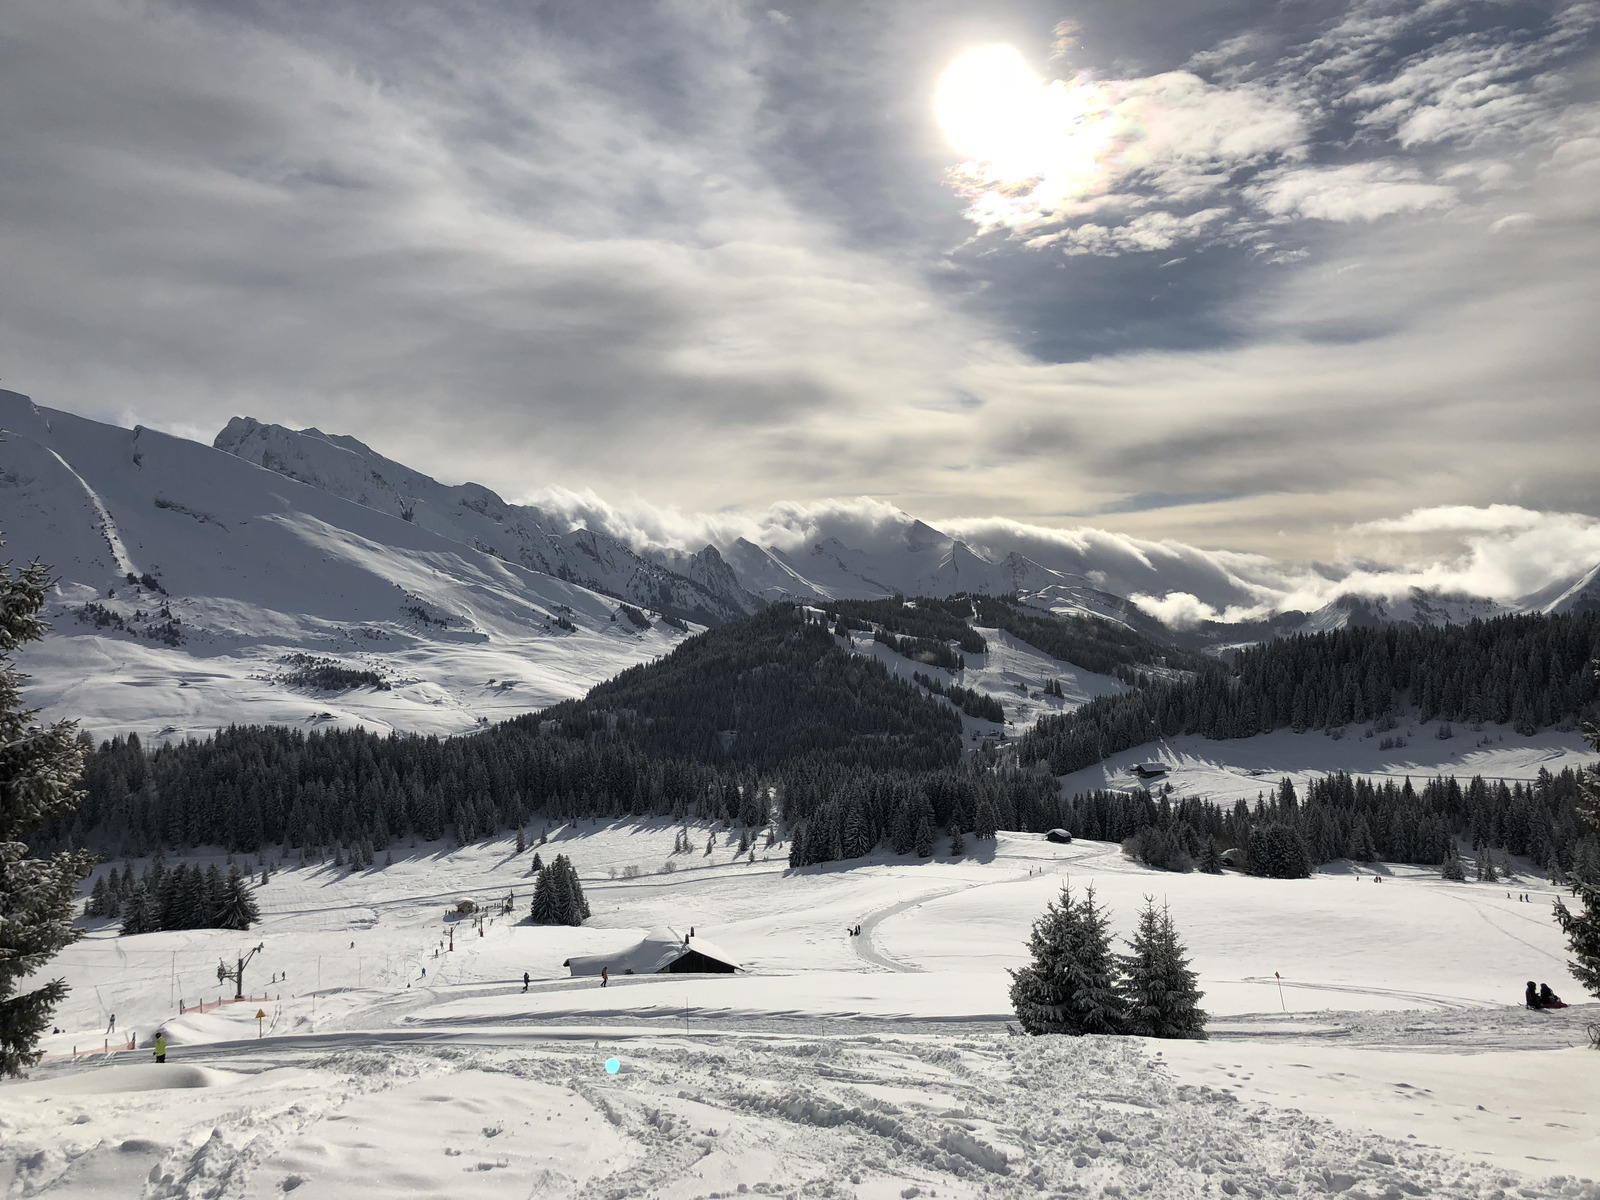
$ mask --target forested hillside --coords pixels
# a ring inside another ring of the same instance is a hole
[[[961,721],[950,708],[890,675],[878,661],[844,651],[825,625],[805,619],[794,605],[782,604],[742,621],[688,640],[659,662],[637,666],[592,689],[584,699],[562,703],[510,723],[581,741],[602,730],[652,756],[769,771],[813,756],[835,767],[870,769],[928,769],[953,766],[960,758]]]
[[[1520,734],[1576,720],[1600,695],[1592,660],[1600,656],[1600,613],[1515,616],[1457,626],[1352,628],[1267,642],[1239,652],[1231,668],[1213,665],[1180,680],[1148,678],[1132,693],[1098,699],[1071,713],[1042,719],[1021,741],[1022,761],[1047,763],[1055,774],[1068,773],[1161,736],[1192,734],[1218,739],[1238,738],[1287,727],[1299,731],[1366,725],[1378,734],[1393,728],[1403,706],[1409,705],[1420,722],[1442,721],[1435,735],[1451,736],[1451,724],[1511,724]]]
[[[1250,809],[1112,793],[1062,798],[1054,776],[1166,732],[1232,737],[1285,726],[1308,729],[1362,721],[1383,730],[1406,703],[1444,721],[1512,721],[1525,730],[1569,718],[1594,701],[1596,684],[1590,667],[1600,615],[1516,618],[1446,629],[1355,629],[1270,643],[1176,680],[1169,676],[1042,723],[1022,739],[1019,767],[986,753],[962,763],[960,718],[949,704],[843,647],[830,628],[791,604],[689,639],[660,661],[630,669],[575,700],[460,738],[382,736],[353,729],[308,734],[279,727],[240,727],[147,753],[135,737],[107,742],[88,755],[85,804],[47,840],[125,854],[210,844],[248,853],[270,844],[369,863],[396,839],[475,841],[540,822],[579,817],[727,820],[755,831],[780,822],[792,831],[790,861],[798,865],[856,857],[885,842],[901,853],[961,853],[967,837],[1065,826],[1081,836],[1136,841],[1130,849],[1155,865],[1189,866],[1230,847],[1295,863],[1363,853],[1394,861],[1438,862],[1452,834],[1580,872],[1593,857],[1573,812],[1566,776],[1534,789],[1434,781],[1419,793],[1340,778],[1318,784],[1292,813],[1283,795]],[[943,637],[952,611],[936,616],[882,601],[907,637]],[[946,685],[948,699],[981,710],[984,699]]]
[[[1317,865],[1339,859],[1443,865],[1461,841],[1480,855],[1475,869],[1492,878],[1509,854],[1525,858],[1554,875],[1600,880],[1600,842],[1578,814],[1580,776],[1569,768],[1558,775],[1543,771],[1530,785],[1472,778],[1464,785],[1453,776],[1425,780],[1419,789],[1410,780],[1377,782],[1340,773],[1313,780],[1302,799],[1289,779],[1251,804],[1241,799],[1229,806],[1194,797],[1177,800],[1144,792],[1095,791],[1072,798],[1065,825],[1077,836],[1118,842],[1148,865],[1168,870],[1221,869],[1221,852],[1242,850],[1241,864],[1262,875],[1306,875]]]

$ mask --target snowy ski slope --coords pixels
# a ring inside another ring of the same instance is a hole
[[[1306,881],[1152,873],[1100,842],[1061,846],[1014,833],[960,861],[887,859],[785,873],[782,842],[735,863],[737,830],[717,830],[715,849],[672,855],[676,827],[654,822],[552,827],[543,854],[568,853],[581,870],[595,915],[584,929],[543,929],[496,917],[482,933],[444,916],[459,898],[516,895],[519,919],[529,896],[528,859],[507,842],[409,850],[391,867],[353,874],[323,866],[286,868],[260,891],[265,920],[246,936],[210,930],[118,939],[99,929],[57,961],[73,988],[50,1059],[29,1083],[0,1085],[0,1175],[19,1196],[734,1196],[1198,1196],[1262,1194],[1595,1196],[1600,1163],[1595,1055],[1575,1047],[1597,1006],[1534,1014],[1515,1006],[1530,976],[1578,1000],[1549,911],[1550,887],[1529,875],[1504,885],[1445,883],[1428,871],[1335,869]],[[1214,1015],[1210,1043],[1010,1038],[1005,969],[1023,962],[1028,925],[1066,879],[1095,886],[1124,934],[1145,894],[1168,901],[1187,939]],[[569,979],[567,956],[616,949],[663,925],[711,939],[748,965],[738,976]],[[216,958],[260,941],[246,991],[269,999],[178,1017],[177,1004],[217,998]],[[148,1067],[148,1052],[69,1057],[103,1041],[109,1013],[146,1048],[159,1024],[173,1047],[165,1068]]]

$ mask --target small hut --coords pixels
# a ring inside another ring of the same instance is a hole
[[[741,969],[736,960],[707,940],[666,929],[653,931],[637,944],[612,953],[571,957],[564,962],[572,977],[599,976],[604,968],[611,976],[674,973],[731,973]]]

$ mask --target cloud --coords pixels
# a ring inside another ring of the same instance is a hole
[[[1341,222],[1374,220],[1398,213],[1410,213],[1451,206],[1457,195],[1452,187],[1425,182],[1417,169],[1391,163],[1360,163],[1337,167],[1297,168],[1278,172],[1247,188],[1247,195],[1264,211],[1273,215]]]
[[[1061,94],[1075,88],[1103,170],[1081,188],[1063,171],[1048,187],[981,185],[969,200],[996,206],[988,236],[943,186],[950,160],[930,111],[938,74],[961,49],[1041,26],[1018,6],[397,5],[373,22],[359,8],[264,1],[246,7],[169,0],[22,0],[8,6],[0,39],[0,338],[7,382],[39,403],[208,437],[235,413],[349,434],[448,479],[476,478],[506,495],[561,495],[576,519],[611,520],[661,544],[744,536],[802,540],[823,527],[889,537],[897,521],[849,496],[1003,543],[987,512],[1024,528],[1075,530],[1086,519],[1108,539],[1015,535],[1066,565],[1084,542],[1124,571],[1129,587],[1184,591],[1221,611],[1321,589],[1321,573],[1277,564],[1337,561],[1350,525],[1426,507],[1514,503],[1531,511],[1600,511],[1591,453],[1600,116],[1585,90],[1584,33],[1554,36],[1563,17],[1499,6],[1359,4],[1328,25],[1280,15],[1163,23],[1158,54],[1144,14],[1111,7],[1064,33]],[[1480,122],[1401,144],[1409,117],[1447,103]],[[1090,61],[1109,31],[1161,70]]]
[[[1466,19],[1450,5],[1358,0],[1340,18],[1302,41],[1279,44],[1259,30],[1243,33],[1191,56],[1186,69],[1130,79],[1075,78],[1040,82],[1035,151],[992,162],[976,159],[956,168],[950,176],[980,234],[1003,230],[1036,250],[1112,255],[1216,244],[1246,245],[1263,226],[1288,219],[1361,223],[1451,207],[1464,197],[1443,177],[1467,181],[1449,154],[1492,150],[1535,161],[1551,153],[1572,100],[1569,78],[1555,67],[1592,50],[1600,9],[1588,1],[1560,6],[1541,20],[1485,8],[1472,16],[1485,24],[1462,31]],[[1196,206],[1237,211],[1227,229],[1191,217]],[[1483,166],[1482,184],[1504,184],[1511,170],[1504,162]],[[1430,162],[1400,160],[1397,152],[1436,150]],[[1302,257],[1291,249],[1272,256],[1279,263]],[[1150,229],[1165,229],[1169,237],[1139,236]],[[1345,161],[1325,161],[1331,150]]]

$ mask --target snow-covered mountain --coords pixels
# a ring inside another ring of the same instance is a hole
[[[49,615],[55,629],[45,642],[25,649],[19,665],[32,676],[27,697],[48,715],[78,716],[96,734],[127,730],[171,736],[201,734],[230,721],[254,721],[315,726],[331,723],[445,733],[577,695],[628,666],[669,651],[684,633],[660,620],[639,629],[607,595],[512,560],[485,536],[475,548],[434,514],[445,505],[419,486],[415,521],[275,473],[203,444],[139,428],[125,429],[34,406],[26,396],[0,390],[0,535],[11,560],[43,559],[60,578]],[[365,685],[329,693],[303,684],[329,665],[369,674]],[[463,504],[454,507],[485,521],[485,535],[495,520]],[[603,542],[575,539],[566,545],[591,545],[603,563]]]
[[[236,416],[213,441],[216,448],[323,491],[404,520],[436,534],[534,570],[701,623],[724,621],[758,610],[763,602],[742,589],[712,546],[686,559],[680,572],[643,556],[615,537],[586,529],[567,529],[537,508],[510,504],[488,488],[473,482],[451,487],[384,457],[354,438],[324,434],[318,429],[293,430]]]

